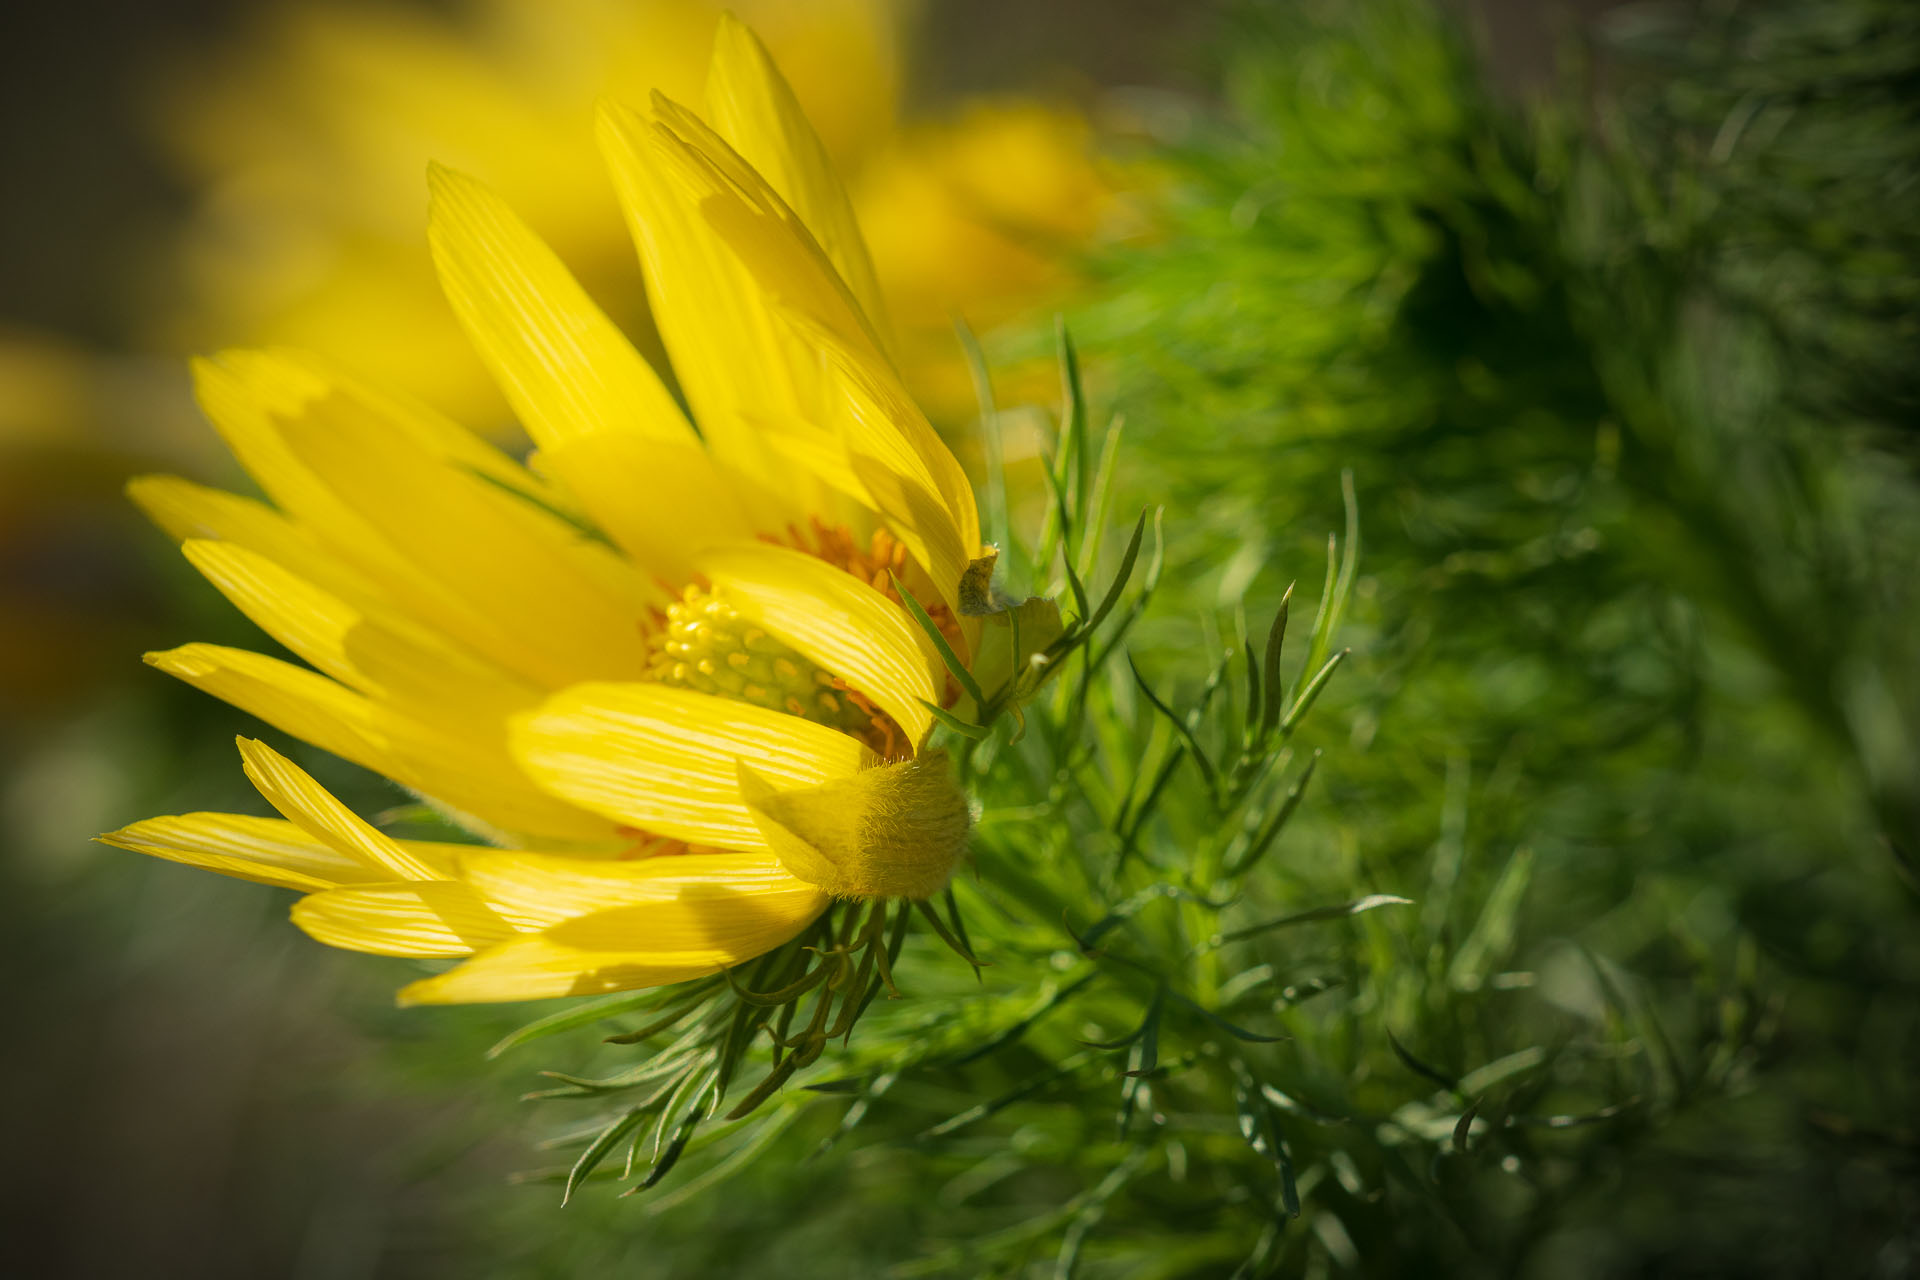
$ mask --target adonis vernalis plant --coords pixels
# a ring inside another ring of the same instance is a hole
[[[1120,427],[1095,448],[1071,342],[1059,335],[1065,408],[1042,448],[1038,538],[1016,540],[989,378],[968,336],[983,404],[987,538],[969,479],[902,386],[868,255],[846,196],[785,82],[746,27],[721,24],[704,117],[660,95],[646,112],[603,106],[598,136],[630,224],[673,375],[667,385],[538,238],[483,184],[443,168],[431,172],[430,248],[449,303],[537,447],[524,464],[462,427],[303,353],[230,352],[195,367],[202,406],[274,505],[161,476],[136,480],[132,493],[216,588],[309,666],[203,643],[149,656],[150,663],[409,790],[468,841],[400,840],[365,820],[265,743],[241,740],[244,769],[280,819],[210,812],[148,819],[103,838],[119,846],[302,892],[293,920],[317,940],[352,950],[456,963],[401,990],[407,1005],[598,996],[531,1023],[498,1050],[589,1023],[639,1016],[610,1042],[642,1046],[640,1061],[601,1078],[555,1072],[543,1094],[617,1104],[560,1141],[581,1147],[563,1181],[617,1175],[649,1188],[695,1151],[707,1186],[812,1110],[856,1092],[840,1131],[853,1129],[897,1075],[1010,1043],[1046,1009],[1145,1022],[1107,1049],[1131,1053],[1120,1124],[1152,1100],[1160,1044],[1267,1041],[1220,1016],[1216,974],[1195,988],[1158,961],[1119,957],[1109,935],[1163,903],[1182,920],[1172,956],[1214,946],[1217,887],[1235,883],[1271,849],[1308,782],[1284,745],[1339,660],[1328,648],[1353,577],[1352,554],[1328,581],[1305,670],[1288,693],[1280,674],[1285,608],[1225,699],[1223,664],[1191,707],[1176,713],[1119,648],[1160,577],[1159,537],[1129,601],[1149,522],[1140,517],[1110,573],[1102,561]],[[869,1048],[841,1055],[842,1078],[781,1092],[896,985],[914,920],[980,972],[962,905],[987,924],[1007,978],[957,1001],[934,974]],[[1019,797],[999,820],[1043,821],[1056,847],[1091,820],[1102,835],[1040,873],[970,844],[979,801]],[[1203,777],[1210,834],[1183,872],[1146,845],[1184,769]],[[767,1070],[737,1097],[732,1088],[761,1036],[772,1042]],[[956,896],[948,881],[978,851],[983,888]],[[1090,970],[1060,989],[1052,976],[1072,953]]]
[[[498,1001],[599,993],[703,979],[677,1007],[683,1015],[732,980],[730,967],[774,951],[778,991],[741,990],[668,1114],[695,1122],[719,1104],[742,1049],[771,1017],[785,1072],[847,1030],[888,977],[912,909],[941,893],[966,850],[970,808],[934,727],[969,741],[1027,696],[1100,620],[1087,612],[1065,631],[1052,603],[1001,597],[968,478],[900,385],[868,257],[845,194],[787,86],[753,34],[729,20],[718,36],[705,117],[660,96],[646,113],[606,104],[598,133],[635,239],[686,410],[548,249],[483,185],[436,168],[429,239],[449,302],[538,447],[527,466],[428,410],[367,386],[314,358],[280,351],[229,353],[195,367],[202,406],[274,505],[161,476],[135,480],[131,492],[216,587],[313,670],[259,654],[198,643],[148,657],[152,664],[405,787],[480,843],[398,841],[369,824],[266,744],[241,741],[245,771],[282,820],[210,812],[146,820],[104,838],[127,848],[302,891],[293,919],[315,939],[352,950],[465,961],[402,990],[402,1003]],[[822,983],[826,993],[804,1035],[786,1035],[796,998]]]

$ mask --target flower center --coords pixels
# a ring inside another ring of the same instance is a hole
[[[680,599],[655,614],[647,634],[649,680],[794,715],[851,735],[891,762],[911,757],[912,745],[892,718],[830,671],[821,667],[740,614],[702,579],[684,587]],[[850,573],[897,603],[902,603],[893,577],[915,572],[904,546],[880,530],[863,547],[845,527],[832,527],[815,518],[808,533],[790,525],[784,537],[761,535],[766,542],[805,552]],[[929,614],[950,643],[961,644],[959,626],[945,605],[933,600]],[[949,706],[959,697],[958,685],[949,677],[941,702]]]
[[[801,717],[868,741],[883,717],[865,698],[846,687],[844,682],[741,616],[727,603],[701,584],[689,584],[649,635],[650,656],[649,677],[657,682],[743,702]]]

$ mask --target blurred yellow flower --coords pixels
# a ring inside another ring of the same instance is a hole
[[[912,125],[897,135],[864,165],[855,189],[858,211],[901,343],[901,359],[923,404],[941,416],[958,419],[975,405],[970,375],[956,353],[953,317],[957,313],[982,332],[1068,300],[1077,283],[1072,259],[1115,220],[1116,202],[1111,177],[1093,164],[1094,138],[1084,119],[1069,111],[1022,99],[971,103],[951,119]],[[1042,361],[1043,394],[1052,392],[1058,371]]]
[[[408,1002],[510,1000],[646,986],[711,973],[780,945],[840,898],[925,897],[943,888],[963,850],[970,816],[941,753],[925,749],[937,707],[955,702],[943,647],[964,659],[979,648],[979,628],[960,603],[961,580],[985,560],[969,481],[901,386],[852,205],[789,88],[744,25],[720,23],[703,118],[661,95],[647,113],[604,105],[598,139],[643,262],[652,311],[698,432],[657,376],[541,240],[484,184],[445,168],[432,172],[429,236],[440,283],[475,351],[539,449],[529,467],[422,407],[286,351],[229,353],[195,368],[201,405],[275,506],[163,476],[135,481],[133,496],[241,610],[317,671],[245,651],[194,643],[147,660],[305,740],[382,773],[497,847],[396,841],[363,821],[290,762],[255,741],[240,744],[248,775],[285,821],[209,813],[150,819],[103,838],[120,846],[306,892],[293,917],[314,938],[353,950],[470,959],[401,993]],[[924,603],[932,628],[915,622],[899,586]]]
[[[156,337],[164,348],[188,351],[235,339],[329,351],[347,368],[413,394],[483,429],[505,425],[507,410],[455,326],[415,248],[420,223],[419,172],[431,157],[487,180],[574,269],[593,297],[660,363],[606,177],[585,138],[596,99],[643,100],[655,88],[682,102],[700,94],[699,70],[722,6],[709,0],[463,0],[444,15],[311,3],[283,11],[220,66],[195,68],[163,96],[162,129],[205,199],[184,246]],[[940,416],[972,407],[950,320],[957,311],[981,326],[1058,302],[1068,278],[1061,261],[1099,228],[1110,200],[1084,125],[1073,113],[1024,102],[973,107],[952,119],[897,131],[899,0],[738,0],[732,5],[768,40],[872,230],[875,269],[901,334],[897,359],[908,382]]]

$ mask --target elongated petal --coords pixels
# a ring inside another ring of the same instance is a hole
[[[807,788],[777,788],[742,762],[739,781],[745,800],[776,856],[797,876],[840,898],[929,897],[945,887],[964,854],[970,822],[967,800],[953,781],[944,752],[936,752]]]
[[[563,691],[515,722],[512,734],[513,751],[528,775],[555,796],[647,832],[721,848],[759,852],[766,844],[740,799],[735,761],[744,760],[777,785],[807,786],[850,775],[874,762],[873,753],[848,736],[794,716],[684,690],[648,684],[587,684]]]
[[[887,519],[940,585],[952,580],[977,550],[978,524],[971,491],[963,472],[902,387],[850,293],[807,230],[756,172],[690,113],[664,102],[657,107],[663,118],[652,134],[655,152],[697,203],[700,215],[745,267],[745,287],[756,306],[789,328],[809,364],[825,363],[796,403],[800,420],[757,419],[762,430],[798,436],[791,447],[774,435],[772,448],[815,466],[822,482],[845,491],[849,473],[860,487],[851,492]],[[838,445],[842,458],[807,441],[810,431]]]
[[[789,506],[780,500],[742,501],[749,495],[766,495],[765,488],[717,461],[698,442],[675,442],[624,434],[602,433],[574,437],[544,450],[541,463],[579,492],[599,525],[639,565],[658,580],[678,584],[691,577],[691,555],[702,548],[776,528]]]
[[[286,514],[381,589],[388,601],[529,679],[556,686],[587,674],[616,675],[634,619],[653,593],[649,582],[605,548],[591,543],[551,510],[564,496],[510,460],[482,463],[492,455],[454,446],[463,433],[417,414],[402,402],[373,392],[280,352],[232,352],[196,365],[196,387],[204,407],[240,458]]]
[[[557,489],[481,436],[410,397],[352,377],[330,361],[306,353],[275,350],[276,357],[290,359],[319,374],[340,394],[361,406],[386,429],[407,442],[412,447],[462,471],[476,474],[507,490],[528,495],[539,506],[579,516],[564,490]]]
[[[212,359],[192,361],[196,398],[241,463],[285,514],[314,532],[325,531],[329,541],[351,548],[356,558],[379,561],[394,554],[289,451],[278,423],[299,416],[311,404],[331,396],[348,400],[412,448],[511,489],[531,494],[549,506],[565,506],[564,497],[516,462],[470,432],[410,400],[372,388],[345,375],[321,359],[304,353],[278,350],[227,350]]]
[[[460,877],[489,901],[528,927],[544,927],[611,908],[671,903],[719,890],[734,895],[786,892],[795,888],[794,876],[772,855],[739,853],[662,855],[638,859],[588,859],[533,852],[473,849],[460,857]]]
[[[732,491],[657,376],[545,245],[490,191],[475,180],[436,165],[429,174],[433,197],[429,234],[441,279],[453,308],[521,420],[542,450],[543,465],[579,496],[596,522],[643,565],[674,581],[686,576],[682,548],[743,536],[751,531]]]
[[[326,530],[330,542],[349,545],[354,559],[363,562],[388,554],[372,531],[293,455],[278,431],[278,420],[299,414],[307,405],[329,394],[329,381],[281,353],[235,350],[191,362],[195,394],[199,404],[237,459],[279,509],[310,531]]]
[[[291,914],[295,924],[321,943],[349,950],[396,956],[446,957],[467,955],[513,936],[515,930],[469,886],[458,882],[434,881],[348,887],[310,895],[296,903]]]
[[[644,669],[644,646],[639,643],[640,620],[657,591],[605,546],[592,543],[550,515],[498,486],[423,453],[342,398],[331,396],[308,405],[281,428],[295,455],[406,557],[413,569],[431,576],[436,596],[453,598],[462,608],[437,619],[449,633],[535,683],[554,688],[581,679],[634,675]]]
[[[939,436],[892,369],[872,361],[855,347],[829,343],[822,355],[841,373],[840,395],[844,397],[836,406],[845,416],[837,420],[851,454],[871,456],[919,482],[929,481],[952,519],[960,551],[968,560],[978,555],[981,547],[978,511],[972,485],[956,457]],[[902,441],[913,456],[910,460],[895,453],[894,439]]]
[[[463,625],[473,625],[467,612],[394,548],[371,525],[292,453],[281,430],[281,420],[297,416],[329,393],[330,383],[299,363],[270,352],[228,351],[214,359],[191,362],[196,399],[238,460],[288,520],[332,559],[344,564],[384,594],[406,602],[426,617],[453,612]]]
[[[936,665],[939,660],[923,633],[896,603],[846,571],[803,552],[762,544],[727,547],[698,557],[698,566],[732,607],[872,699],[901,726],[915,745],[924,739],[933,722],[925,703],[937,702]]]
[[[769,320],[741,286],[739,265],[690,208],[651,153],[649,121],[626,106],[603,101],[598,114],[597,135],[643,266],[650,305],[677,377],[706,440],[718,457],[769,481],[777,475],[742,411],[791,407],[780,386],[782,356]],[[742,367],[756,370],[754,380],[739,377]]]
[[[100,841],[120,848],[212,870],[240,879],[312,892],[352,884],[389,880],[390,873],[343,854],[285,820],[221,813],[195,813],[151,818],[99,837]]]
[[[980,549],[977,507],[963,470],[909,397],[891,369],[812,318],[798,311],[782,310],[782,316],[823,359],[825,379],[822,407],[823,419],[832,424],[845,467],[854,476],[869,505],[910,549],[951,606],[960,573]]]
[[[256,552],[343,599],[363,605],[380,597],[379,589],[310,534],[267,505],[247,497],[206,487],[170,475],[141,476],[128,483],[127,494],[159,527],[177,541],[197,540],[226,542]]]
[[[846,341],[863,344],[879,359],[882,348],[870,319],[806,224],[771,185],[717,132],[687,108],[656,94],[654,100],[655,121],[648,138],[657,162],[670,172],[682,201],[690,203],[746,269],[750,289],[828,327]]]
[[[720,20],[706,94],[709,118],[717,132],[770,183],[813,234],[877,331],[885,333],[885,310],[872,262],[845,188],[834,171],[824,147],[787,82],[754,32],[729,14]]]
[[[259,741],[241,738],[238,742],[247,775],[266,800],[297,826],[344,856],[357,859],[371,869],[386,872],[386,878],[425,881],[439,878],[439,872],[366,823],[299,767]]]
[[[437,164],[430,168],[429,242],[449,302],[533,439],[543,448],[577,435],[609,431],[680,442],[696,442],[692,429],[652,369],[580,286],[559,259],[493,192],[471,177]]]
[[[937,599],[959,614],[958,591],[969,561],[954,538],[946,510],[933,493],[910,477],[866,457],[854,456],[854,467],[877,508],[884,514],[886,526],[907,547],[913,558],[926,572],[935,589]]]
[[[492,833],[514,833],[570,844],[612,844],[618,839],[611,823],[540,792],[497,747],[464,739],[391,707],[378,704],[324,676],[260,654],[213,645],[195,644],[145,656],[148,663],[255,715],[287,733],[379,773],[437,803],[469,829]]]
[[[360,609],[304,580],[263,556],[231,543],[189,541],[182,552],[224,595],[273,637],[330,676],[370,696],[439,717],[469,736],[490,736],[504,745],[506,717],[540,701],[539,691],[403,617]]]
[[[793,879],[784,887],[737,891],[718,884],[689,884],[674,900],[617,908],[567,921],[539,933],[510,939],[439,976],[409,985],[400,992],[401,1004],[507,1001],[588,994],[659,985],[704,976],[757,956],[792,938],[828,906],[826,893]]]

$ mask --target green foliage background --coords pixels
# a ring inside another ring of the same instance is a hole
[[[1250,563],[1289,556],[1334,522],[1338,467],[1353,467],[1367,524],[1358,662],[1336,688],[1353,733],[1326,761],[1327,799],[1377,886],[1422,899],[1420,925],[1397,936],[1364,1071],[1393,1077],[1385,1030],[1453,1073],[1538,1044],[1564,1046],[1550,1088],[1629,1108],[1617,1121],[1548,1135],[1511,1175],[1493,1157],[1436,1170],[1356,1238],[1361,1265],[1584,1275],[1669,1270],[1755,1274],[1896,1274],[1913,1259],[1914,835],[1913,375],[1916,123],[1910,97],[1920,27],[1897,5],[1749,5],[1617,14],[1595,70],[1606,90],[1522,113],[1492,101],[1442,22],[1418,6],[1379,4],[1259,15],[1231,79],[1236,125],[1198,142],[1175,236],[1158,254],[1119,263],[1099,345],[1123,344],[1135,447],[1158,461],[1175,510],[1209,512],[1218,533],[1172,581],[1196,581],[1237,540]],[[1512,993],[1470,989],[1458,957],[1489,932],[1488,909],[1513,911],[1502,961],[1534,979]],[[1613,1018],[1629,1021],[1637,1051],[1610,1091],[1563,1067]]]

